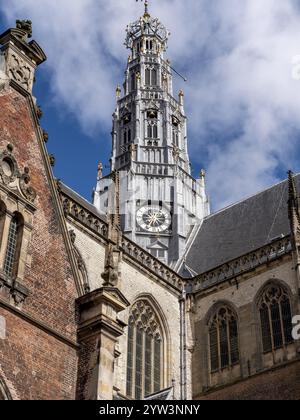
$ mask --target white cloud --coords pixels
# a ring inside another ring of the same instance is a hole
[[[300,14],[298,2],[294,0],[184,0],[152,0],[151,13],[159,16],[172,33],[168,54],[176,67],[188,75],[189,83],[185,86],[187,111],[189,118],[190,147],[195,164],[203,162],[207,165],[209,191],[216,208],[241,198],[277,181],[276,175],[278,168],[288,168],[296,164],[297,137],[292,135],[300,126],[300,81],[292,78],[292,57],[300,54]],[[86,131],[100,123],[109,131],[111,115],[114,108],[114,92],[116,84],[121,81],[127,53],[123,44],[125,26],[141,14],[142,5],[132,0],[63,0],[59,2],[52,0],[11,0],[0,7],[11,24],[16,17],[33,19],[34,36],[47,52],[49,73],[56,100],[76,115]]]

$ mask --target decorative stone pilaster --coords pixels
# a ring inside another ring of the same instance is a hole
[[[88,400],[113,400],[114,375],[114,363],[119,354],[116,346],[118,339],[123,333],[124,323],[118,319],[118,313],[124,310],[130,304],[119,290],[114,287],[107,286],[99,289],[77,299],[78,310],[80,318],[78,332],[78,339],[80,344],[78,378],[77,389],[77,399]]]

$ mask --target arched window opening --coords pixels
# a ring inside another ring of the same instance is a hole
[[[145,82],[146,86],[150,86],[151,82],[151,70],[148,68],[146,68],[145,73]]]
[[[23,218],[19,213],[15,213],[12,218],[10,224],[6,252],[4,263],[4,271],[6,275],[12,278],[16,278],[17,277],[19,261],[21,246],[23,231],[23,227],[24,223]]]
[[[157,73],[156,69],[153,69],[151,75],[151,84],[152,86],[156,86],[157,84]]]
[[[129,319],[128,328],[127,374],[126,390],[127,395],[135,399],[142,399],[146,396],[159,391],[163,388],[163,379],[162,374],[164,363],[163,338],[161,327],[155,313],[148,303],[149,302],[143,300],[136,303],[132,309]]]
[[[173,144],[177,146],[178,148],[179,146],[179,133],[178,128],[174,127],[173,126],[172,133],[172,138]]]
[[[216,372],[229,367],[233,366],[239,362],[238,326],[236,314],[228,307],[221,307],[214,315],[211,320],[209,326],[210,351],[211,371]]]
[[[262,296],[259,303],[263,350],[265,353],[273,351],[283,347],[293,342],[292,333],[292,318],[290,300],[286,291],[280,285],[270,285],[265,291]]]
[[[135,73],[132,73],[131,78],[131,91],[134,91],[136,88],[136,78]]]
[[[126,128],[125,130],[124,128],[123,135],[123,144],[125,145],[131,142],[131,130],[130,128]]]

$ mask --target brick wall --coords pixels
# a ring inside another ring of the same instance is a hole
[[[22,308],[23,312],[46,324],[59,333],[74,341],[76,340],[76,319],[74,299],[77,297],[70,264],[68,259],[56,209],[55,204],[50,188],[39,143],[35,133],[34,122],[27,99],[11,88],[0,91],[0,151],[5,150],[8,142],[14,146],[13,154],[18,164],[19,169],[23,171],[25,166],[30,169],[31,185],[37,192],[36,205],[37,209],[34,215],[32,236],[28,251],[28,263],[25,271],[24,284],[29,290],[29,295]],[[0,364],[5,376],[10,378],[12,383],[16,384],[16,392],[22,398],[74,398],[75,394],[76,357],[76,350],[31,326],[17,316],[4,313],[7,323],[7,338],[0,341]]]

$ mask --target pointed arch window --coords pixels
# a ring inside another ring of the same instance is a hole
[[[238,327],[237,316],[228,306],[223,306],[217,310],[217,311],[210,320],[209,327],[210,354],[211,370],[212,372],[216,372],[239,363]]]
[[[162,374],[164,363],[163,339],[162,330],[156,315],[147,301],[143,300],[137,302],[132,309],[130,314],[128,326],[128,341],[127,364],[127,376],[126,389],[127,395],[135,399],[142,399],[146,396],[163,389],[163,379]]]
[[[263,350],[265,353],[273,351],[283,347],[293,342],[292,333],[292,317],[290,301],[288,294],[284,288],[278,285],[270,285],[264,292],[260,300],[259,305],[261,327]]]
[[[4,264],[4,271],[6,275],[12,278],[16,278],[17,277],[21,246],[22,239],[23,233],[24,220],[21,214],[15,212],[11,220],[9,230],[5,257]]]

